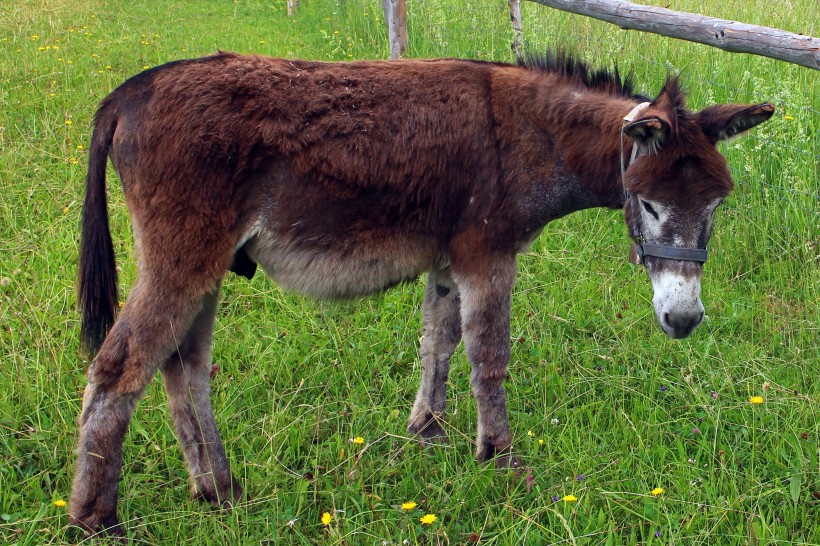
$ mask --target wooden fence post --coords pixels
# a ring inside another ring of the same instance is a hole
[[[406,0],[382,0],[383,9],[388,30],[390,47],[390,59],[397,59],[401,57],[406,50],[407,44],[407,27],[406,4]]]
[[[511,48],[517,60],[521,59],[521,51],[523,40],[520,0],[508,0],[508,2],[513,30],[513,40]]]
[[[297,10],[299,6],[299,0],[287,0],[287,10],[288,16],[293,16],[294,14]]]

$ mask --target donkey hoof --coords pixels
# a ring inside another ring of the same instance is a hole
[[[439,445],[449,445],[449,440],[448,435],[442,426],[439,417],[429,416],[429,418],[416,420],[408,426],[408,433],[418,437],[419,443],[424,447],[429,447]]]
[[[507,469],[514,470],[518,473],[524,470],[529,470],[521,457],[515,456],[512,452],[508,451],[508,452],[497,455],[494,460],[495,465],[497,469]]]
[[[77,517],[69,515],[69,526],[81,531],[85,539],[87,539],[106,536],[117,542],[124,542],[125,534],[122,526],[118,521],[115,514],[103,516],[93,512],[92,513]]]
[[[526,466],[523,460],[519,457],[513,454],[510,446],[499,448],[491,444],[483,444],[478,449],[476,455],[476,460],[480,463],[488,462],[492,460],[498,469],[520,469]]]
[[[190,492],[192,499],[207,502],[213,506],[229,510],[241,500],[243,493],[243,489],[239,481],[232,474],[230,477],[230,483],[220,483],[210,480],[205,477],[199,478],[191,485]]]

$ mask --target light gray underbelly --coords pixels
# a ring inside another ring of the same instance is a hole
[[[244,248],[250,258],[261,266],[267,274],[285,289],[316,298],[345,299],[376,293],[402,282],[410,280],[440,264],[442,260],[434,246],[404,237],[384,240],[384,244],[355,245],[342,244],[337,248],[323,249],[313,246],[289,241],[267,228],[259,228],[246,242]],[[349,252],[340,248],[352,248]]]

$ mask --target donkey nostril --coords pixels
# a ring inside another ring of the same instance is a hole
[[[704,311],[691,313],[687,312],[663,312],[661,323],[663,327],[670,336],[677,339],[685,338],[700,324],[704,317]]]

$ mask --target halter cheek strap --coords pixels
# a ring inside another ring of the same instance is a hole
[[[646,265],[644,261],[645,256],[652,256],[667,259],[705,263],[708,257],[708,249],[691,248],[645,243],[640,231],[636,226],[635,233],[636,238],[635,245],[639,263]],[[625,202],[632,198],[626,187],[625,174],[627,168],[633,164],[637,156],[638,150],[638,144],[633,142],[629,161],[626,165],[624,150],[624,131],[622,130],[620,135],[621,151],[620,156],[621,176],[624,192]],[[641,112],[651,105],[648,101],[634,107],[623,119],[623,128],[634,122]]]
[[[634,107],[623,119],[622,129],[620,133],[620,156],[621,176],[625,197],[628,198],[629,194],[626,188],[625,175],[626,168],[624,156],[624,129],[630,124],[634,122],[635,118],[644,110],[651,105],[649,102],[643,102]],[[633,142],[629,163],[630,166],[635,160],[637,156],[638,148],[637,144]]]

